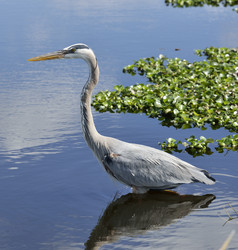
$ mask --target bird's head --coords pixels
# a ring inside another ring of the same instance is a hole
[[[80,43],[78,43],[65,48],[62,50],[57,51],[49,53],[35,57],[28,59],[28,61],[41,61],[45,60],[62,59],[70,59],[79,58],[83,59],[87,61],[93,56],[95,57],[93,52],[87,45]]]

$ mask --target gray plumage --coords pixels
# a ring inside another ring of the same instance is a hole
[[[113,178],[133,188],[134,192],[142,193],[152,189],[169,189],[174,188],[181,184],[199,182],[210,185],[215,183],[215,179],[205,170],[200,169],[176,157],[157,149],[147,146],[129,143],[113,138],[100,135],[97,131],[95,127],[91,110],[91,96],[94,88],[98,82],[99,76],[99,69],[96,58],[92,50],[86,44],[74,44],[62,50],[37,57],[29,59],[29,61],[35,61],[57,59],[65,59],[80,58],[86,61],[89,67],[89,78],[87,82],[84,86],[81,95],[81,117],[82,129],[85,140],[105,169]]]

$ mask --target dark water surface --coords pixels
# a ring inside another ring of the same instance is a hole
[[[186,154],[176,155],[181,158],[212,173],[217,180],[216,185],[206,186],[201,184],[185,185],[175,189],[180,195],[168,193],[147,194],[138,196],[130,193],[130,189],[110,179],[91,153],[83,139],[80,126],[79,93],[88,76],[87,64],[79,60],[62,60],[33,63],[27,62],[28,58],[59,49],[78,42],[87,43],[94,51],[98,58],[101,73],[100,82],[95,91],[110,89],[116,84],[130,85],[145,79],[122,74],[122,67],[142,57],[157,56],[162,53],[169,57],[180,57],[191,61],[197,59],[192,50],[215,46],[237,47],[238,41],[238,15],[229,8],[215,8],[211,7],[178,9],[166,7],[163,1],[80,1],[76,0],[1,1],[0,29],[1,33],[0,46],[1,51],[0,68],[0,249],[20,250],[25,249],[85,249],[99,248],[104,249],[181,249],[218,249],[233,230],[238,231],[238,218],[224,224],[228,218],[225,208],[233,218],[236,213],[228,206],[228,202],[238,212],[238,179],[237,152],[194,158]],[[157,121],[142,115],[124,114],[100,114],[94,111],[95,123],[100,133],[128,141],[158,147],[157,142],[169,137],[181,138],[192,135],[218,138],[228,133],[222,130],[202,132],[198,130],[179,131],[159,126]],[[237,232],[229,245],[230,249],[238,249]]]

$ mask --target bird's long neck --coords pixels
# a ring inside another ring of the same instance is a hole
[[[85,60],[88,63],[90,72],[89,73],[89,78],[87,82],[84,86],[81,93],[81,119],[82,131],[85,139],[90,148],[96,153],[98,147],[99,147],[101,135],[97,132],[93,119],[91,108],[91,98],[92,92],[94,88],[98,82],[99,76],[99,68],[98,66],[96,57],[93,55],[89,58]]]

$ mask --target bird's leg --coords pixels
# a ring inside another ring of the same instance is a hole
[[[138,187],[132,186],[132,192],[134,193],[141,194],[146,193],[149,189],[142,187]]]

